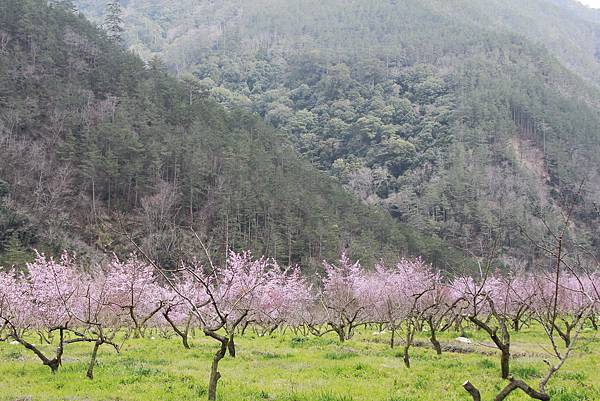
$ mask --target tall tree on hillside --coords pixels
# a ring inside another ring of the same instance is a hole
[[[55,0],[50,2],[50,4],[64,9],[71,12],[75,13],[77,12],[77,8],[73,0]]]
[[[122,35],[124,31],[123,24],[122,15],[122,11],[121,6],[118,0],[108,3],[105,16],[104,27],[110,39],[114,42],[118,44],[122,44],[123,40]]]
[[[30,253],[24,248],[23,244],[16,233],[13,233],[9,238],[7,242],[4,247],[4,251],[0,257],[0,266],[4,267],[19,266],[23,266],[32,259]]]

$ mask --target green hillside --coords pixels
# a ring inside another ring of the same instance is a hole
[[[112,42],[106,34],[61,4],[48,7],[43,0],[10,0],[0,3],[0,263],[7,265],[27,260],[33,247],[53,254],[67,248],[92,258],[111,252],[126,254],[132,250],[123,233],[131,233],[156,259],[169,266],[200,245],[190,231],[191,226],[216,255],[225,255],[227,249],[249,249],[291,263],[301,263],[308,267],[345,250],[368,261],[387,256],[422,253],[441,265],[452,252],[440,240],[426,240],[409,229],[400,227],[384,210],[367,207],[352,198],[339,184],[298,157],[286,137],[247,112],[233,107],[229,112],[201,93],[191,94],[187,85],[171,77],[163,63],[156,59],[147,63]]]
[[[261,116],[266,122],[287,133],[299,153],[316,166],[331,175],[365,203],[382,206],[402,222],[428,235],[432,234],[479,254],[492,237],[501,236],[505,254],[531,262],[535,257],[522,233],[525,228],[536,236],[546,231],[536,218],[542,216],[551,224],[575,198],[579,206],[576,221],[579,239],[597,245],[598,215],[594,204],[600,193],[600,179],[597,172],[600,160],[598,55],[600,27],[598,13],[571,1],[547,0],[522,1],[362,0],[304,1],[294,0],[205,1],[131,0],[123,2],[127,44],[146,59],[157,55],[166,61],[172,72],[187,80],[192,90],[203,92],[229,108],[240,107]],[[80,10],[101,22],[105,3],[81,0]],[[576,197],[578,185],[585,179],[584,193]]]

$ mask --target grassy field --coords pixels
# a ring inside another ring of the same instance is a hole
[[[389,334],[377,334],[366,329],[341,346],[334,337],[295,337],[291,334],[278,334],[267,338],[248,335],[237,340],[238,358],[225,358],[221,364],[222,379],[219,385],[220,399],[225,401],[252,400],[309,401],[446,401],[471,400],[460,384],[468,379],[482,390],[483,400],[491,400],[493,392],[505,384],[499,377],[499,361],[482,332],[468,332],[475,345],[465,345],[456,341],[452,332],[441,337],[444,345],[465,348],[462,352],[447,352],[440,357],[426,345],[412,348],[412,369],[404,368],[401,348],[389,349]],[[205,399],[210,362],[216,347],[215,342],[200,336],[192,338],[192,350],[185,350],[176,338],[166,339],[157,334],[149,334],[146,338],[127,341],[119,355],[107,347],[100,352],[94,381],[84,378],[91,345],[70,345],[66,350],[62,367],[54,377],[31,353],[20,346],[8,343],[0,343],[0,400],[170,400],[177,401]],[[553,401],[600,401],[600,340],[589,330],[576,354],[553,379],[549,388]],[[513,353],[512,370],[515,377],[523,378],[536,387],[546,368],[542,361],[546,356],[544,349],[537,341],[543,337],[539,331],[527,329],[513,337]],[[527,396],[514,392],[510,400],[527,400]],[[425,336],[417,340],[427,344]]]

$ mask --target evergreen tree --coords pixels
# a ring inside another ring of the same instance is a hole
[[[3,198],[7,196],[9,192],[9,184],[5,181],[1,179],[0,180],[0,206],[1,206],[3,202]]]
[[[55,0],[50,2],[50,4],[61,8],[65,10],[73,13],[77,13],[77,8],[73,0]]]
[[[0,257],[0,267],[24,266],[28,262],[32,260],[30,253],[26,250],[21,241],[16,233],[13,233],[4,247],[4,251]]]
[[[115,43],[119,44],[123,44],[123,40],[122,35],[124,31],[123,24],[122,15],[122,11],[120,3],[118,0],[114,1],[111,1],[107,6],[105,18],[104,27],[110,39]]]

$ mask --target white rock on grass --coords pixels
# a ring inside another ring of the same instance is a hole
[[[472,344],[472,340],[468,338],[464,337],[457,337],[456,340],[462,343],[468,344]]]

